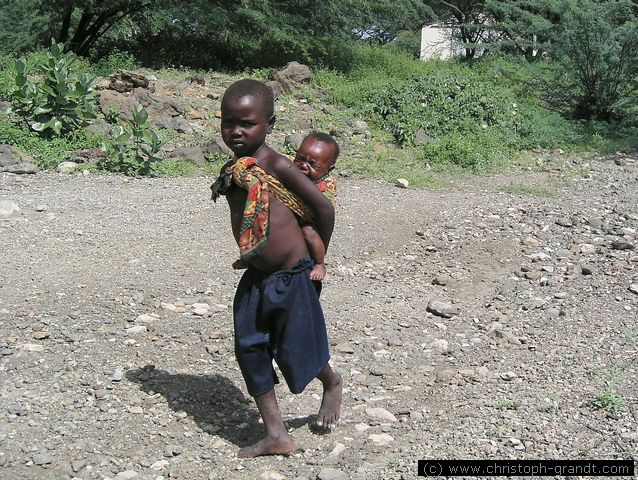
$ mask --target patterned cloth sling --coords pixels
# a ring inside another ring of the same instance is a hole
[[[280,181],[267,173],[256,164],[256,159],[252,157],[243,157],[235,161],[230,161],[222,167],[219,177],[211,187],[213,200],[216,201],[220,195],[225,195],[233,183],[248,192],[243,215],[238,243],[240,251],[240,258],[245,261],[257,256],[264,247],[268,239],[270,196],[287,206],[301,221],[312,222],[314,218],[313,213],[298,196],[283,187]]]

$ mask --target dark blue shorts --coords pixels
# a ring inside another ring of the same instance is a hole
[[[249,393],[253,397],[261,395],[271,390],[278,381],[272,363],[274,358],[292,393],[301,393],[326,365],[329,359],[329,349],[325,321],[319,300],[321,284],[310,280],[309,273],[313,264],[310,259],[303,259],[293,269],[266,274],[250,266],[243,275],[237,289],[234,304],[235,353]]]

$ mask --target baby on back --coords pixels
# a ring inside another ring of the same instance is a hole
[[[321,132],[313,132],[306,136],[300,146],[293,161],[294,165],[307,177],[314,182],[316,187],[329,199],[334,206],[336,202],[336,183],[330,172],[335,168],[337,159],[340,153],[338,144],[331,135]],[[314,263],[310,273],[310,280],[320,281],[324,279],[326,274],[325,259],[325,247],[321,238],[314,225],[308,222],[302,222],[301,228],[309,253]],[[233,268],[242,269],[247,267],[246,263],[240,259],[233,263]]]
[[[305,137],[300,146],[293,161],[296,167],[305,175],[314,182],[318,189],[335,205],[336,201],[336,183],[330,173],[335,167],[339,152],[338,144],[332,136],[321,132],[314,132]],[[313,224],[306,223],[302,225],[302,232],[312,259],[314,263],[310,275],[311,280],[322,281],[326,276],[325,258],[325,247]]]

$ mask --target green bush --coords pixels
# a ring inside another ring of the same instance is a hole
[[[107,77],[119,70],[135,70],[139,65],[136,59],[131,53],[125,52],[116,52],[109,55],[89,64],[88,68],[95,76]]]
[[[444,137],[423,147],[424,160],[431,165],[444,165],[457,167],[479,173],[497,165],[505,164],[512,151],[497,133],[481,132],[483,133],[465,134],[456,133]]]
[[[446,72],[433,72],[427,76],[414,77],[406,83],[389,86],[377,93],[373,99],[374,109],[384,125],[390,130],[399,145],[413,145],[417,132],[421,131],[431,137],[438,138],[451,134],[464,134],[476,133],[486,129],[496,129],[504,131],[516,131],[518,120],[516,116],[517,104],[507,92],[488,83],[479,81],[470,74],[463,76],[451,75]]]
[[[14,62],[14,79],[8,93],[12,106],[12,110],[24,119],[36,131],[58,135],[76,130],[88,124],[96,116],[95,95],[91,84],[93,80],[87,73],[78,74],[72,67],[76,59],[75,55],[63,52],[63,45],[52,42],[50,49],[45,52],[45,60],[36,67],[37,81],[32,80],[29,75],[28,62],[23,57]]]
[[[32,156],[40,169],[52,169],[65,160],[66,153],[71,151],[99,147],[102,141],[99,136],[80,130],[56,137],[46,138],[40,136],[26,125],[13,123],[7,118],[0,117],[0,144],[8,144],[14,146],[26,154]]]
[[[572,80],[563,86],[565,102],[571,107],[576,118],[609,121],[620,121],[634,114],[638,104],[638,18],[635,13],[636,5],[632,0],[609,0],[604,2],[593,0],[577,0],[567,3],[567,10],[561,22],[562,28],[553,40],[551,51],[553,58],[563,64],[565,77]]]
[[[152,128],[148,120],[148,111],[137,104],[132,113],[132,119],[126,121],[124,125],[114,127],[111,139],[103,144],[103,149],[107,152],[107,157],[100,166],[108,171],[122,173],[133,176],[140,175],[154,175],[155,163],[161,159],[157,156],[162,146],[162,142],[157,134]]]

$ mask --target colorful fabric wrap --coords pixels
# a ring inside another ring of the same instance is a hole
[[[267,173],[256,164],[256,159],[252,157],[245,157],[229,162],[223,166],[219,177],[211,187],[212,191],[212,198],[215,202],[219,196],[226,194],[232,183],[247,191],[247,197],[238,241],[241,259],[247,261],[258,255],[267,243],[269,228],[269,209],[271,196],[286,206],[302,221],[311,222],[314,218],[313,213],[298,196],[283,187],[280,181]]]
[[[335,207],[337,202],[337,197],[336,182],[334,178],[330,174],[326,174],[318,180],[314,182],[321,193],[322,192],[331,202]]]

